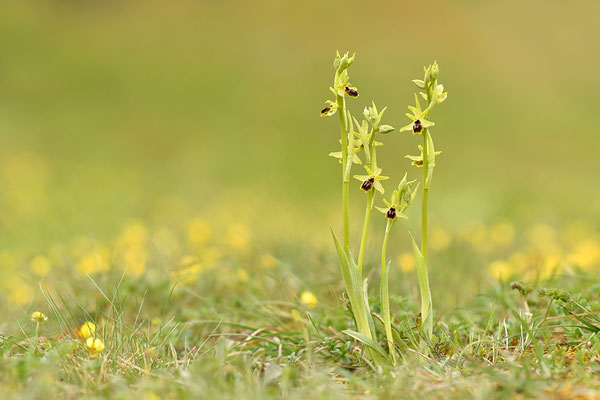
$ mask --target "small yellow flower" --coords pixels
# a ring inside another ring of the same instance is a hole
[[[44,314],[38,311],[35,311],[31,316],[32,321],[34,321],[42,323],[47,321],[48,319]]]
[[[415,269],[416,265],[416,261],[412,252],[404,252],[398,256],[397,261],[400,266],[400,267],[404,273],[408,273],[413,271]]]
[[[48,258],[40,255],[32,259],[30,263],[30,267],[33,273],[38,276],[45,276],[50,272],[51,268],[51,264]]]
[[[93,354],[98,354],[102,352],[105,348],[104,344],[101,340],[97,338],[95,339],[91,337],[90,337],[85,340],[85,345],[89,352]]]
[[[291,315],[294,322],[297,322],[301,320],[301,314],[296,309],[292,309],[291,311]]]
[[[88,321],[82,325],[79,330],[79,331],[81,335],[84,339],[88,339],[94,336],[96,332],[96,327],[94,323],[89,321]]]
[[[250,277],[246,269],[242,268],[237,268],[236,273],[236,277],[238,281],[242,283],[246,283],[249,281]]]
[[[438,251],[442,251],[448,248],[452,241],[452,236],[445,230],[439,227],[434,227],[431,232],[430,246],[434,250]]]
[[[260,265],[266,269],[271,269],[276,267],[278,262],[277,261],[273,256],[266,254],[262,254],[259,259]]]
[[[300,297],[301,301],[307,305],[308,307],[313,308],[317,306],[318,302],[318,300],[316,296],[312,293],[308,291],[305,291],[301,293]]]
[[[491,276],[499,280],[508,279],[514,271],[514,267],[508,262],[503,260],[495,260],[490,264],[489,268],[489,272]]]

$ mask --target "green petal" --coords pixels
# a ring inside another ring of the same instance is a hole
[[[378,180],[375,180],[374,183],[374,188],[379,192],[382,194],[384,194],[385,190],[381,184]]]
[[[358,180],[362,182],[366,181],[366,180],[370,179],[371,176],[369,175],[354,175],[353,178]]]
[[[389,207],[387,208],[380,207],[376,206],[375,208],[379,211],[383,213],[383,214],[387,214],[387,213],[389,209]]]
[[[421,123],[423,127],[424,128],[428,128],[434,126],[435,126],[435,124],[434,122],[423,119],[422,121],[421,119]]]
[[[408,131],[413,131],[413,124],[415,123],[411,123],[399,129],[399,132]]]

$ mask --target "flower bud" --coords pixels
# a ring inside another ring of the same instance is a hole
[[[380,133],[385,134],[392,132],[395,128],[389,125],[380,125],[378,130],[379,130]]]
[[[436,80],[438,78],[439,74],[439,67],[436,61],[434,63],[431,68],[431,78],[432,80]]]

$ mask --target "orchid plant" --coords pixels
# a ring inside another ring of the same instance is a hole
[[[408,156],[414,165],[424,167],[424,182],[408,181],[406,173],[389,200],[383,200],[384,207],[376,207],[387,219],[381,254],[381,268],[380,299],[386,346],[379,343],[368,299],[368,282],[363,271],[371,216],[377,196],[386,194],[382,181],[388,180],[377,161],[377,147],[384,145],[376,139],[395,130],[393,126],[380,124],[386,107],[379,111],[374,103],[364,109],[361,122],[353,116],[347,106],[347,98],[354,99],[360,97],[357,87],[351,85],[348,70],[355,60],[355,55],[343,54],[337,52],[334,62],[334,83],[330,89],[334,96],[334,100],[327,100],[320,116],[327,117],[339,114],[341,150],[329,153],[341,163],[342,193],[342,241],[331,230],[337,253],[344,283],[357,329],[343,331],[366,346],[367,359],[372,366],[381,368],[396,364],[398,359],[398,348],[395,343],[389,298],[389,263],[386,258],[387,248],[393,226],[398,219],[406,219],[405,210],[414,200],[419,186],[422,187],[423,198],[422,241],[421,250],[412,239],[418,270],[418,275],[422,297],[421,314],[424,328],[422,333],[426,339],[430,338],[432,330],[431,299],[427,275],[427,198],[436,155],[429,131],[435,124],[428,119],[433,106],[442,102],[446,97],[442,86],[437,83],[439,69],[436,63],[425,69],[425,79],[412,81],[423,91],[421,95],[427,102],[427,107],[423,110],[416,95],[416,105],[409,107],[411,123],[399,130],[412,132],[424,136],[420,156]],[[362,234],[356,260],[351,250],[350,235],[350,180],[352,168],[356,164],[363,165],[365,173],[352,176],[361,183],[358,187],[366,194]]]

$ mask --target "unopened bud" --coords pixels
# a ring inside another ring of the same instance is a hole
[[[395,128],[389,125],[380,125],[379,128],[379,132],[383,134],[386,134],[391,132],[395,130]]]

